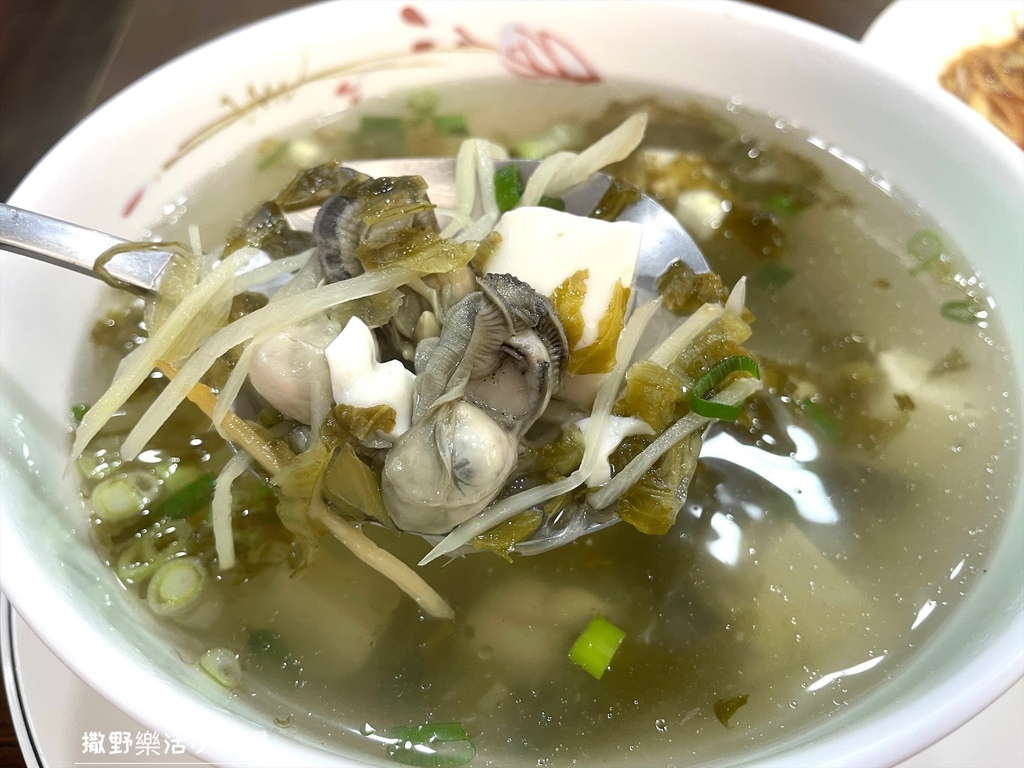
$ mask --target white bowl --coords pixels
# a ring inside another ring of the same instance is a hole
[[[572,45],[557,59],[564,77],[622,77],[741,101],[755,110],[776,112],[870,162],[940,221],[989,285],[1010,337],[1017,382],[1024,380],[1024,314],[1022,308],[1024,233],[1024,176],[1019,151],[965,106],[936,90],[923,91],[872,63],[854,42],[800,21],[749,6],[718,2],[646,3],[609,3],[575,3],[442,3],[412,7],[390,1],[315,5],[248,27],[196,50],[149,75],[92,114],[45,157],[15,192],[11,203],[132,238],[161,216],[162,206],[243,147],[313,116],[345,107],[357,87],[364,96],[406,85],[462,78],[524,75],[523,64],[507,46],[541,29]],[[120,708],[161,733],[179,735],[214,763],[236,765],[351,765],[338,755],[267,728],[159,641],[87,541],[85,520],[64,472],[68,445],[66,414],[98,289],[91,280],[4,255],[0,277],[0,328],[3,452],[0,462],[0,564],[3,589],[18,611],[65,663]],[[813,727],[736,757],[736,761],[777,766],[894,764],[956,728],[1010,686],[1024,672],[1024,503],[1019,485],[1000,545],[987,563],[988,572],[952,617],[889,682]]]

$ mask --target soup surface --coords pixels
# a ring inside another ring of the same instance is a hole
[[[364,102],[348,112],[252,148],[169,208],[154,234],[187,242],[193,224],[207,245],[227,239],[299,170],[331,159],[455,153],[466,130],[527,154],[582,148],[639,109],[651,119],[643,147],[611,171],[638,185],[679,216],[727,286],[747,276],[747,306],[756,318],[747,347],[759,358],[767,391],[750,402],[739,421],[711,428],[680,519],[665,536],[647,536],[622,523],[556,551],[508,561],[486,552],[428,565],[419,572],[456,609],[454,621],[429,620],[391,584],[327,537],[316,559],[293,576],[296,543],[277,521],[273,492],[246,476],[235,486],[236,569],[212,574],[201,608],[167,622],[167,633],[189,663],[213,647],[236,653],[243,675],[229,691],[268,724],[319,744],[342,744],[386,760],[389,729],[432,723],[461,723],[478,753],[472,765],[690,765],[755,751],[847,706],[896,674],[979,579],[1018,480],[1020,419],[1006,346],[984,289],[938,226],[865,165],[781,119],[674,93],[647,93],[627,83],[578,88],[533,82],[502,81]],[[195,479],[218,471],[232,454],[197,410],[186,404],[133,463],[118,459],[119,439],[163,384],[153,377],[79,459],[86,499],[110,473],[155,472],[156,500],[130,526],[95,520],[98,550],[130,588],[147,597],[146,544],[213,561],[208,489]],[[626,637],[600,681],[568,661],[567,650],[595,613],[623,629]],[[103,367],[145,338],[140,309],[122,303],[97,326],[97,363]],[[412,565],[430,548],[421,538],[367,525],[368,536]],[[187,486],[199,491],[191,506],[177,508],[165,500]]]

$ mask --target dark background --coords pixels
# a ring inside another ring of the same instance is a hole
[[[308,0],[0,0],[0,200],[5,200],[43,154],[88,113],[129,84],[170,59],[210,39],[255,20],[306,4]],[[754,0],[756,4],[798,16],[858,39],[890,0]],[[0,766],[22,768],[24,764],[7,708],[0,701]]]

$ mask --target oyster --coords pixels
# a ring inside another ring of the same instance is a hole
[[[383,497],[392,520],[400,529],[430,534],[443,534],[483,510],[499,493],[517,463],[519,439],[541,415],[560,386],[568,351],[564,331],[549,300],[512,275],[492,274],[479,279],[478,290],[467,295],[448,311],[439,337],[421,342],[417,349],[417,398],[412,427],[400,437],[385,459],[382,481]]]

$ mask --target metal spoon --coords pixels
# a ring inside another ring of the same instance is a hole
[[[94,264],[103,253],[126,243],[119,238],[35,213],[0,204],[0,249],[39,259],[68,269],[95,276]],[[631,296],[632,302],[644,302],[656,296],[655,281],[673,261],[681,260],[697,273],[709,272],[709,268],[697,245],[674,217],[650,197],[642,195],[639,201],[624,209],[616,220],[637,222],[644,227]],[[418,175],[426,182],[431,201],[440,208],[454,208],[456,203],[455,160],[450,158],[428,159],[415,158],[350,162],[349,166],[372,177]],[[613,507],[600,511],[584,508],[546,521],[531,537],[517,545],[515,550],[523,554],[534,554],[565,545],[578,538],[619,522]],[[139,251],[119,254],[104,265],[110,277],[145,290],[154,290],[171,255],[161,251]],[[585,216],[590,214],[612,184],[612,178],[598,172],[587,181],[562,194],[568,212]],[[295,229],[311,230],[317,208],[287,214]],[[515,163],[526,180],[539,163],[535,161],[512,160],[498,163],[498,167]],[[423,536],[436,543],[442,536]]]
[[[98,257],[110,249],[124,245],[126,241],[108,234],[0,203],[0,249],[37,259],[84,274],[95,276],[94,266]],[[633,290],[640,301],[655,295],[654,281],[673,260],[681,259],[697,273],[710,271],[697,246],[675,218],[648,196],[643,195],[639,201],[624,210],[617,220],[638,222],[645,227]],[[420,175],[427,184],[431,201],[438,206],[452,208],[455,204],[455,160],[450,158],[415,158],[351,162],[350,167],[374,177],[387,176]],[[159,251],[139,251],[120,254],[105,264],[110,276],[141,289],[154,290],[171,253]],[[599,172],[563,195],[568,212],[587,216],[611,185],[611,177]],[[311,230],[316,208],[287,215],[297,229]],[[516,164],[526,179],[538,165],[537,161],[511,160],[496,165]]]

